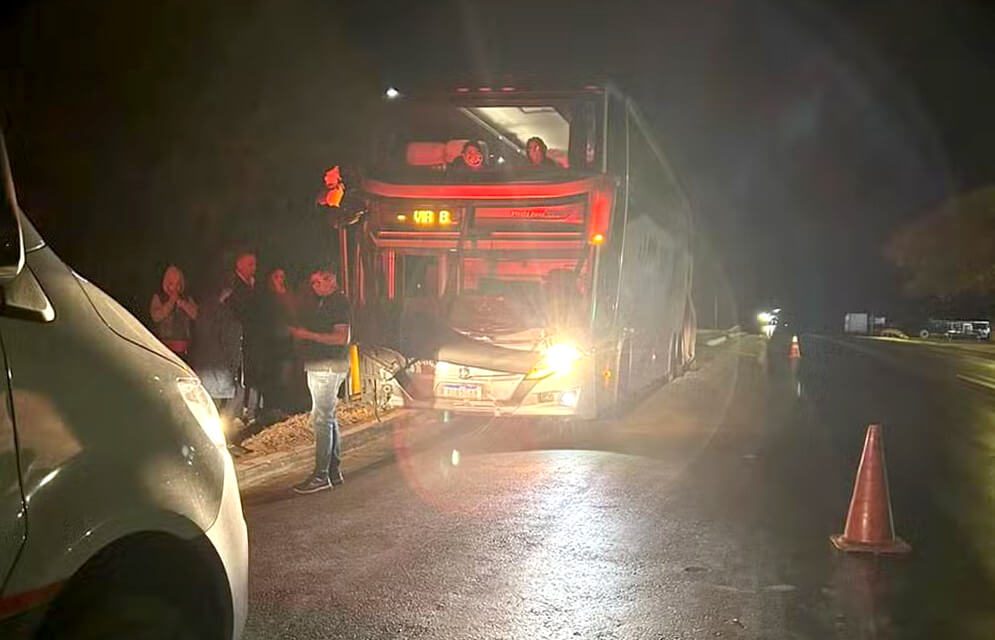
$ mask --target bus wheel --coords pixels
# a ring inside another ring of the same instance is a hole
[[[924,329],[919,332],[919,337],[924,340],[929,338],[929,334],[928,330]]]

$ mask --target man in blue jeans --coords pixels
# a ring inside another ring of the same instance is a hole
[[[305,494],[319,492],[343,483],[343,477],[340,468],[340,430],[335,414],[338,391],[348,372],[347,350],[350,339],[350,310],[348,300],[338,291],[337,280],[333,271],[322,268],[311,272],[309,282],[314,298],[313,303],[305,306],[300,315],[300,326],[290,327],[290,333],[297,340],[303,356],[308,386],[312,400],[311,422],[316,441],[314,473],[306,480],[293,488],[295,492]]]

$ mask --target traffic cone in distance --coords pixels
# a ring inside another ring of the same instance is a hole
[[[789,358],[800,358],[801,356],[799,343],[797,334],[792,337],[792,340],[789,352]]]
[[[903,554],[911,551],[911,546],[895,535],[889,492],[883,444],[880,425],[872,424],[867,429],[864,447],[857,472],[854,490],[846,519],[844,533],[829,538],[836,548],[846,552],[862,552],[878,554]]]

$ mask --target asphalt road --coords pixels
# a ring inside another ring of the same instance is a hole
[[[974,638],[995,638],[995,392],[977,380],[995,379],[995,360],[958,349],[802,336],[802,359],[788,360],[786,339],[745,338],[721,349],[702,370],[665,387],[619,419],[586,425],[478,420],[454,423],[426,438],[403,423],[362,456],[380,460],[348,474],[345,487],[314,496],[270,495],[247,504],[251,551],[251,611],[246,638]],[[866,424],[882,422],[896,525],[914,553],[899,559],[841,555],[830,546],[827,536],[841,531]]]

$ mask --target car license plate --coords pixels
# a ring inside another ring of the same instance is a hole
[[[446,398],[469,400],[482,400],[482,390],[481,386],[476,384],[461,383],[459,384],[441,384],[442,396]]]

